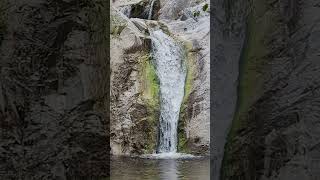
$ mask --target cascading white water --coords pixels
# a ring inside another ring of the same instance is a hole
[[[150,0],[150,1],[149,5],[150,3],[149,9],[150,7],[148,15],[148,20],[151,20],[153,11],[153,7],[155,2],[155,0]]]
[[[177,128],[179,116],[180,108],[184,95],[184,88],[185,84],[186,72],[183,60],[184,58],[184,53],[183,48],[170,37],[160,30],[151,30],[150,34],[152,41],[152,52],[157,75],[159,79],[160,83],[160,121],[158,149],[158,153],[175,153],[177,150]]]

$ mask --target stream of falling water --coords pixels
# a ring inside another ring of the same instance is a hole
[[[154,7],[155,0],[150,0],[150,5],[149,9],[150,7],[148,15],[148,20],[151,20],[153,11],[153,7]]]
[[[184,88],[185,84],[186,72],[183,60],[184,58],[184,53],[183,48],[179,44],[174,41],[174,39],[167,35],[161,30],[151,30],[150,34],[152,41],[152,53],[156,70],[156,72],[160,82],[160,125],[159,132],[158,153],[177,153],[177,128],[181,104],[184,96]]]

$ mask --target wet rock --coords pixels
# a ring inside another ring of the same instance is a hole
[[[184,135],[179,135],[179,139],[182,144],[179,143],[180,149],[182,151],[198,154],[209,154],[210,132],[210,96],[209,98],[210,90],[210,46],[210,31],[209,23],[209,12],[201,11],[202,15],[196,20],[193,18],[189,18],[183,21],[172,19],[172,17],[163,17],[168,27],[168,30],[175,36],[186,44],[186,50],[188,55],[187,64],[188,71],[185,98],[181,108],[179,132]],[[204,4],[208,3],[208,1],[203,1],[198,4],[193,1],[190,1],[190,6],[185,7],[181,12],[187,12],[193,9],[201,9]],[[196,144],[193,139],[199,139]],[[173,6],[171,11],[175,11]]]
[[[210,65],[209,54],[209,10],[203,11],[203,7],[208,1],[197,2],[195,1],[184,2],[183,6],[177,8],[185,12],[191,12],[195,9],[201,10],[201,14],[196,18],[190,17],[185,21],[177,20],[173,16],[159,17],[161,21],[149,21],[144,19],[134,18],[121,18],[128,22],[123,24],[133,24],[134,27],[126,27],[119,36],[119,43],[115,37],[111,51],[113,59],[112,62],[114,69],[121,68],[121,78],[116,75],[112,77],[117,79],[117,87],[113,88],[115,93],[114,95],[117,100],[115,104],[119,104],[119,109],[113,111],[125,113],[130,108],[127,106],[133,106],[132,111],[137,120],[131,120],[134,127],[136,127],[138,122],[142,122],[139,127],[151,128],[153,134],[158,134],[156,133],[158,119],[153,119],[151,124],[145,123],[150,121],[150,116],[154,116],[155,112],[149,105],[143,104],[141,98],[143,94],[139,93],[139,86],[144,83],[135,82],[141,77],[131,72],[139,71],[139,63],[137,60],[146,53],[149,54],[150,50],[150,46],[143,46],[138,42],[136,48],[132,48],[132,51],[121,51],[125,45],[133,46],[132,44],[141,40],[145,44],[151,41],[148,37],[148,27],[161,28],[163,31],[176,39],[186,46],[186,53],[190,59],[186,61],[187,65],[190,70],[187,91],[183,105],[181,109],[181,114],[179,134],[184,137],[179,139],[184,146],[180,151],[188,151],[195,154],[209,154],[209,127],[210,122],[209,115],[209,69]],[[150,140],[137,142],[136,138],[140,137],[131,132],[132,139],[126,148],[124,145],[114,145],[115,152],[130,154],[130,148],[135,150],[131,152],[140,153],[144,152],[139,149],[145,150]],[[170,2],[161,3],[163,9],[159,11],[165,11],[177,13],[177,18],[179,13],[176,6],[169,6]],[[135,109],[132,102],[139,102],[140,105],[145,105],[139,110]],[[120,120],[113,125],[120,127],[121,122],[125,120]],[[114,142],[121,142],[120,137],[116,137]],[[153,138],[151,144],[156,144],[156,138]],[[130,79],[130,81],[120,81],[120,79]],[[137,129],[136,133],[144,134]],[[122,105],[121,101],[125,102],[127,105]],[[125,136],[129,136],[129,131],[127,131]],[[120,146],[126,149],[122,152]],[[125,117],[125,114],[116,115]],[[143,109],[148,109],[146,114]],[[118,17],[124,17],[120,13]],[[129,34],[132,38],[126,38]],[[193,141],[196,137],[199,141]],[[142,146],[137,145],[142,142]],[[137,51],[139,48],[141,52]],[[183,4],[179,1],[180,5]]]

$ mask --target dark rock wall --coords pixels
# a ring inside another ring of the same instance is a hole
[[[107,107],[109,91],[108,86],[108,34],[107,30],[109,14],[107,10],[109,6],[107,1],[65,0],[41,0],[33,1],[22,0],[18,1],[7,1],[5,5],[5,21],[6,26],[3,38],[1,42],[0,77],[0,179],[78,179],[82,177],[92,178],[106,177],[109,172],[108,168],[109,154],[108,121],[108,111]]]
[[[220,174],[220,168],[224,153],[224,147],[227,139],[227,135],[236,109],[239,67],[239,62],[243,45],[244,44],[246,24],[247,3],[244,1],[228,1],[218,0],[211,4],[211,28],[210,32],[212,37],[211,44],[213,51],[211,51],[211,82],[210,86],[211,92],[211,103],[210,101],[212,119],[211,132],[213,139],[211,139],[211,160],[212,176],[215,180],[219,178]]]
[[[256,179],[318,179],[320,175],[318,171],[320,163],[319,158],[320,153],[319,148],[319,80],[318,76],[320,68],[319,53],[319,11],[319,2],[311,0],[303,1],[296,0],[262,1],[253,0],[249,2],[246,21],[246,35],[240,62],[240,67],[237,108],[227,140],[223,163],[221,170],[222,174],[221,178],[226,180],[241,179],[251,180]],[[235,5],[231,9],[237,8]]]

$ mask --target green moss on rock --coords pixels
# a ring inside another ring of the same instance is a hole
[[[159,93],[160,89],[159,85],[159,81],[157,77],[155,68],[152,62],[152,59],[149,53],[145,53],[140,59],[140,64],[141,70],[138,72],[140,72],[141,82],[141,95],[142,99],[146,105],[147,106],[148,116],[145,120],[148,125],[149,129],[147,136],[148,136],[148,143],[144,146],[145,153],[151,153],[156,149],[157,143],[157,131],[159,116],[160,106]]]
[[[185,64],[187,73],[186,75],[185,90],[184,88],[185,93],[183,102],[185,102],[187,101],[192,90],[194,78],[195,76],[195,71],[196,67],[195,60],[196,60],[195,53],[196,52],[192,51],[192,45],[191,43],[187,43],[185,44],[186,54],[186,60]]]
[[[156,74],[155,68],[151,61],[152,59],[149,54],[145,54],[147,55],[142,56],[141,61],[141,63],[140,61],[142,67],[141,74],[143,80],[142,83],[143,89],[142,93],[143,97],[146,101],[151,107],[158,108],[159,106],[159,89],[160,89],[159,85],[159,81]]]
[[[190,117],[188,117],[188,112],[187,107],[188,109],[188,104],[193,85],[195,74],[195,70],[196,66],[195,61],[196,60],[195,53],[192,49],[192,45],[189,41],[184,43],[185,55],[186,79],[185,81],[184,96],[182,104],[181,103],[180,113],[178,125],[178,150],[179,152],[190,153],[190,151],[188,148],[188,139],[186,135],[185,129],[186,125],[186,120],[190,119]]]

